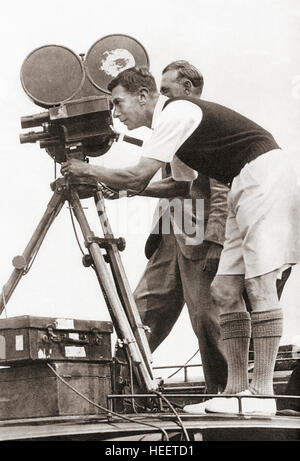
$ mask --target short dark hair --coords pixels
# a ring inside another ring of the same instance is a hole
[[[201,95],[203,89],[204,81],[203,75],[201,73],[195,66],[191,65],[188,61],[183,60],[179,60],[173,62],[166,66],[162,72],[162,74],[172,70],[178,70],[178,76],[177,80],[179,81],[185,78],[189,79],[192,83],[194,87],[198,89]]]
[[[121,72],[109,83],[107,87],[110,92],[117,86],[120,85],[124,87],[129,93],[134,93],[138,91],[142,86],[148,89],[151,94],[157,92],[157,87],[153,76],[146,67],[139,67],[135,66],[127,69]]]

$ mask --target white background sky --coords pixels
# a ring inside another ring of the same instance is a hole
[[[170,62],[177,59],[187,59],[201,70],[205,79],[203,98],[223,104],[242,113],[271,131],[279,143],[300,158],[300,0],[170,0],[154,0],[147,2],[140,0],[107,0],[63,1],[53,0],[49,2],[9,0],[1,6],[0,39],[1,43],[0,104],[0,151],[1,159],[0,182],[1,217],[0,240],[0,284],[4,285],[10,274],[12,257],[22,253],[43,213],[52,194],[49,185],[53,178],[52,160],[36,144],[19,145],[20,116],[42,111],[30,101],[22,89],[19,77],[22,62],[33,49],[46,44],[55,44],[67,46],[77,53],[86,53],[93,43],[108,34],[121,33],[133,36],[143,44],[150,58],[150,69],[159,82],[161,71]],[[68,210],[64,207],[48,234],[30,273],[20,283],[7,306],[8,315],[37,315],[108,320],[109,316],[93,271],[81,266],[81,257],[72,230]],[[122,211],[129,218],[122,223],[120,210],[115,203],[106,202],[116,236],[123,235],[127,241],[127,247],[122,256],[131,287],[135,287],[145,266],[144,245],[150,226],[155,199],[133,198],[122,204]],[[197,350],[197,343],[185,309],[172,333],[154,354],[155,365],[163,363],[183,363]],[[285,314],[284,342],[290,342],[292,337],[300,334],[300,271],[297,265],[282,298]],[[114,166],[136,163],[140,149],[114,145],[106,161]],[[94,229],[100,236],[100,227],[91,202],[87,214]]]

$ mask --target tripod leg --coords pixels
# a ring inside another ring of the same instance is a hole
[[[78,194],[75,189],[71,189],[70,194],[70,203],[76,218],[79,224],[86,243],[89,247],[89,251],[93,259],[96,272],[98,276],[103,294],[109,305],[113,313],[113,317],[117,323],[117,327],[121,334],[121,337],[127,345],[133,362],[137,365],[144,381],[147,390],[152,391],[157,388],[157,384],[150,375],[148,370],[145,364],[125,313],[115,288],[114,282],[106,267],[106,264],[100,248],[98,244],[92,241],[94,235],[91,230],[82,208]]]
[[[112,244],[108,252],[110,263],[116,286],[130,324],[138,343],[145,362],[150,373],[152,374],[151,365],[153,361],[148,341],[146,335],[144,326],[142,322],[129,284],[123,265],[119,251],[116,244]],[[94,197],[97,210],[104,236],[109,237],[113,237],[113,234],[106,212],[103,198],[101,193],[97,192]]]
[[[24,274],[25,274],[24,269],[31,261],[36,251],[40,246],[47,232],[55,218],[57,216],[63,205],[65,200],[61,194],[55,192],[48,204],[45,212],[24,251],[22,255],[14,258],[13,263],[15,268],[6,284],[4,285],[0,299],[0,314],[1,314],[17,285]]]

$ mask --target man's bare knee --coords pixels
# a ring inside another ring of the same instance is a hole
[[[232,299],[232,294],[229,289],[226,285],[216,281],[217,282],[213,282],[210,288],[210,291],[213,303],[223,308],[224,304],[228,304],[229,300]]]
[[[277,308],[279,303],[278,298],[276,287],[277,271],[275,271],[260,276],[245,280],[245,285],[251,306],[252,310],[267,310]]]
[[[242,299],[243,283],[243,276],[216,276],[214,280],[211,285],[210,291],[213,303],[220,308],[222,312],[233,311],[239,311],[245,309],[244,304]]]

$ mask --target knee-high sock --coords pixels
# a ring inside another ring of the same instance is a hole
[[[248,388],[248,362],[249,346],[251,334],[251,329],[250,316],[248,312],[240,311],[242,312],[234,312],[220,315],[220,320],[222,344],[227,359],[228,373],[227,384],[224,393],[229,394],[234,394],[242,391]]]
[[[283,313],[281,308],[258,312],[253,312],[251,318],[252,332],[254,352],[254,365],[253,376],[250,387],[252,392],[260,394],[273,394],[273,376],[275,365],[275,363],[283,328]]]

